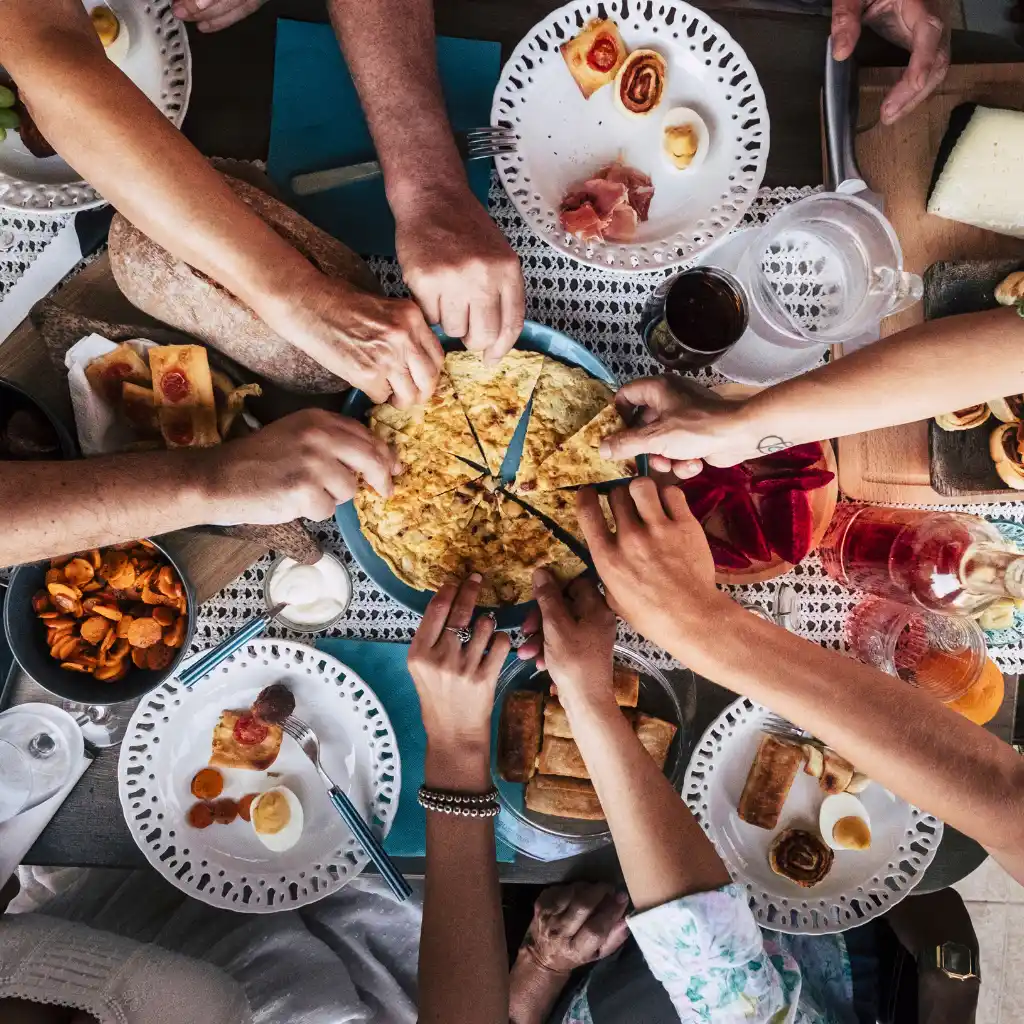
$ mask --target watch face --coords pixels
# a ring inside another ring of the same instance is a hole
[[[948,973],[960,975],[968,975],[972,973],[972,957],[969,948],[958,943],[948,942],[941,947],[942,955],[942,969]]]

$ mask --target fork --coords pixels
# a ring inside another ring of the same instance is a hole
[[[404,901],[410,897],[412,890],[408,882],[390,858],[346,793],[337,786],[323,768],[320,759],[320,742],[312,728],[292,714],[281,723],[283,729],[296,743],[314,765],[326,786],[330,800],[349,829],[368,855],[399,901]]]
[[[349,184],[373,179],[381,175],[381,167],[378,161],[373,160],[359,163],[296,175],[292,177],[290,183],[293,193],[298,196],[314,195]],[[455,139],[460,155],[467,160],[483,159],[516,152],[518,138],[510,128],[503,126],[485,126],[456,134]]]
[[[802,742],[808,741],[811,737],[806,731],[773,712],[770,712],[767,717],[759,723],[759,727],[762,732],[768,733],[779,738]]]

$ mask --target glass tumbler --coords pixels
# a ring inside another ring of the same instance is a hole
[[[858,659],[914,685],[946,703],[957,700],[969,691],[982,673],[987,657],[984,634],[975,620],[941,615],[876,597],[867,597],[852,609],[846,623],[847,640]]]

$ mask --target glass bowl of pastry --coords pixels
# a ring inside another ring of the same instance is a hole
[[[492,748],[492,776],[499,795],[500,813],[496,821],[496,836],[521,853],[538,860],[553,861],[594,850],[611,842],[611,835],[585,765],[574,740],[568,719],[558,699],[550,695],[550,676],[531,662],[519,661],[506,667],[497,683]],[[678,791],[685,771],[683,712],[679,691],[651,660],[617,643],[614,647],[616,700],[644,746]]]

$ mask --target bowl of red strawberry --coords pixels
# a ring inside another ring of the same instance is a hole
[[[692,512],[702,524],[714,559],[717,579],[722,583],[763,581],[785,573],[815,549],[832,518],[838,494],[835,459],[830,444],[815,442],[788,448],[726,468],[706,465],[699,475],[681,483]]]

